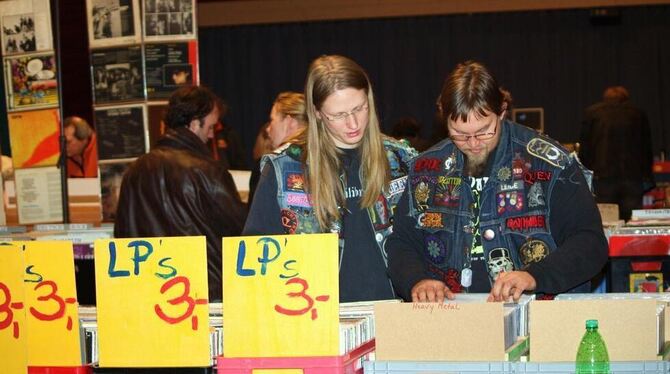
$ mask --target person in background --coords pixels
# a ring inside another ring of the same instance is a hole
[[[209,89],[200,86],[185,86],[175,91],[170,97],[164,121],[168,129],[150,152],[138,158],[124,174],[117,209],[114,231],[115,237],[129,238],[136,237],[188,236],[205,235],[207,240],[207,249],[209,301],[222,300],[222,237],[240,235],[246,216],[246,207],[241,201],[230,173],[218,162],[212,158],[206,143],[213,135],[213,129],[219,119],[220,101]]]
[[[334,232],[339,234],[339,289],[341,302],[393,299],[396,295],[387,274],[385,242],[391,230],[396,203],[406,183],[407,163],[417,152],[404,143],[382,136],[376,110],[372,86],[366,73],[358,64],[347,57],[333,55],[319,57],[310,64],[304,91],[308,127],[278,152],[264,157],[261,177],[244,231],[244,235],[263,235]]]
[[[223,119],[227,111],[227,106],[222,103],[220,118],[214,129],[214,135],[209,144],[214,159],[220,161],[225,168],[233,170],[249,170],[246,155],[246,151],[238,133],[233,127],[224,123]]]
[[[392,129],[391,136],[397,139],[403,139],[409,142],[410,145],[418,151],[421,152],[425,150],[430,146],[429,142],[421,137],[421,126],[413,117],[403,117],[394,124]]]
[[[603,203],[615,203],[619,204],[620,218],[626,220],[631,218],[632,209],[642,209],[642,199],[644,192],[652,187],[654,182],[652,173],[653,157],[650,126],[646,114],[630,102],[628,92],[622,85],[606,88],[603,94],[603,101],[586,108],[581,130],[579,159],[594,172],[594,186],[597,201]]]
[[[523,292],[535,292],[547,296],[572,290],[590,293],[590,280],[602,269],[608,258],[608,245],[603,232],[600,216],[579,162],[574,159],[555,141],[528,128],[505,120],[507,101],[497,82],[485,66],[475,61],[468,61],[458,65],[447,78],[438,101],[438,108],[447,126],[449,137],[411,161],[408,185],[398,206],[393,232],[387,243],[390,276],[403,299],[421,302],[442,302],[445,297],[453,299],[458,292],[487,292],[489,301],[518,300]]]
[[[98,159],[96,135],[93,129],[85,119],[75,116],[71,116],[64,119],[64,134],[66,139],[67,169],[68,178],[93,178],[98,176]]]
[[[305,112],[305,102],[303,93],[289,92],[282,92],[277,97],[273,103],[270,115],[270,121],[266,124],[258,135],[256,144],[254,148],[254,164],[256,165],[251,172],[250,183],[250,194],[248,204],[251,206],[256,187],[260,178],[260,160],[263,155],[277,148],[289,139],[307,128],[307,116]]]

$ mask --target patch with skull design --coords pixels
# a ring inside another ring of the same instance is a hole
[[[488,254],[488,258],[487,262],[489,274],[492,280],[495,280],[501,272],[510,272],[514,270],[514,265],[509,252],[507,248],[498,247],[491,250]]]

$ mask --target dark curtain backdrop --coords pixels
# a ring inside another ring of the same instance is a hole
[[[619,15],[618,19],[592,19],[590,10],[543,11],[442,16],[205,28],[199,29],[201,82],[215,90],[231,107],[225,121],[239,132],[249,155],[258,129],[267,120],[272,102],[277,93],[288,90],[302,91],[307,68],[311,60],[322,54],[342,54],[352,58],[367,70],[373,84],[383,128],[388,132],[396,120],[404,116],[413,116],[423,124],[423,136],[427,138],[432,135],[436,98],[446,75],[458,62],[475,58],[487,64],[503,86],[512,92],[515,107],[543,107],[545,111],[545,132],[561,142],[578,141],[582,114],[585,107],[599,100],[605,86],[624,85],[629,89],[633,102],[646,111],[650,118],[655,155],[669,149],[670,133],[667,129],[670,109],[670,6],[615,8]]]

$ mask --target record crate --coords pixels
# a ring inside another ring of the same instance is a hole
[[[375,340],[372,339],[352,351],[340,356],[306,357],[277,357],[255,358],[226,358],[221,356],[217,357],[217,374],[251,374],[255,371],[261,370],[265,373],[271,373],[275,370],[279,373],[284,373],[288,370],[300,371],[304,374],[363,374],[363,368],[362,361],[365,356],[374,351],[375,347]]]
[[[30,374],[92,374],[93,372],[92,368],[89,364],[85,366],[69,367],[47,367],[39,366],[41,367],[33,366],[29,366],[27,373]]]

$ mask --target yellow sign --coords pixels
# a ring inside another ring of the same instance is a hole
[[[0,243],[0,351],[2,355],[0,362],[0,372],[10,374],[27,374],[27,348],[23,275],[24,264],[22,251],[19,246],[12,244]]]
[[[23,247],[25,258],[24,287],[25,285],[28,347],[28,366],[82,366],[78,309],[75,278],[73,250],[71,241],[31,241],[18,243]]]
[[[310,356],[336,356],[339,352],[338,238],[336,234],[311,234],[307,235],[285,235],[223,238],[223,310],[225,331],[224,338],[224,356],[229,358],[242,357],[287,357]]]
[[[99,367],[177,367],[210,366],[206,241],[204,236],[194,237],[178,237],[96,240],[95,245],[95,263],[99,359]]]

